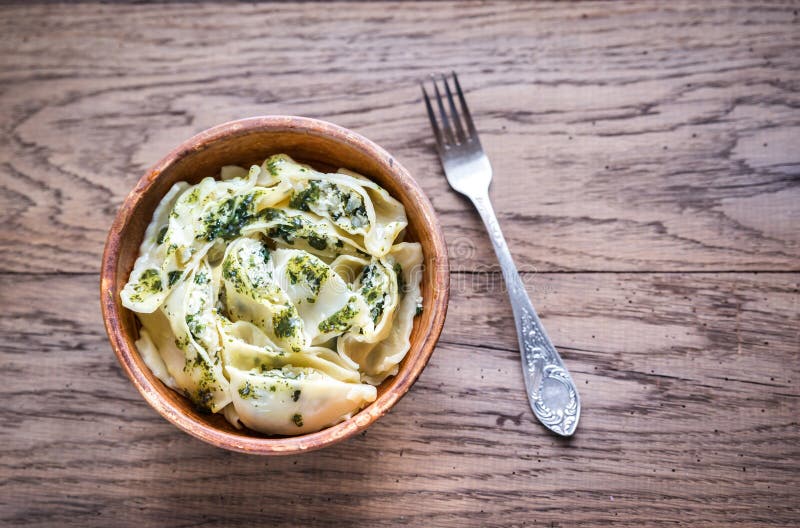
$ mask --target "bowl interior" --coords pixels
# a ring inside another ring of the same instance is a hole
[[[447,258],[441,233],[430,204],[404,169],[386,152],[353,133],[323,122],[298,118],[286,119],[255,118],[220,126],[195,136],[170,154],[140,181],[123,206],[110,236],[104,259],[104,312],[115,349],[134,382],[149,402],[168,419],[189,432],[223,447],[254,452],[288,451],[319,447],[355,433],[383,414],[406,392],[426,363],[441,329],[447,302]],[[131,271],[146,228],[158,203],[172,185],[180,180],[195,183],[208,176],[217,177],[222,166],[234,164],[247,167],[277,153],[284,153],[324,171],[344,167],[365,175],[383,187],[404,205],[409,221],[404,240],[422,243],[424,262],[421,282],[424,310],[415,320],[411,338],[411,348],[401,364],[397,375],[389,378],[379,387],[377,400],[349,420],[320,432],[294,437],[269,437],[247,429],[236,430],[220,414],[204,414],[196,410],[188,400],[163,385],[145,365],[134,344],[138,336],[138,323],[133,313],[120,305],[119,294]],[[115,232],[119,235],[115,245]]]

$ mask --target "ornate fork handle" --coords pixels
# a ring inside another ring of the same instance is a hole
[[[525,289],[509,250],[490,202],[488,193],[470,196],[488,231],[503,273],[513,311],[519,343],[526,390],[532,410],[540,421],[555,433],[565,436],[571,436],[576,428],[580,413],[580,402],[576,387],[560,356],[547,335]]]
[[[426,108],[436,140],[437,150],[448,182],[453,189],[471,199],[486,225],[501,267],[513,310],[520,348],[526,390],[533,412],[546,427],[561,435],[568,436],[574,433],[580,414],[580,401],[575,385],[554,346],[547,336],[526,292],[504,238],[488,197],[488,189],[492,179],[491,165],[483,149],[456,74],[451,74],[452,84],[444,74],[439,82],[433,81],[434,101],[439,111],[438,120],[424,83],[421,88]],[[459,106],[453,93],[457,95]]]

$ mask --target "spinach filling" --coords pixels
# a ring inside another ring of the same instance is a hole
[[[291,306],[272,315],[273,330],[276,336],[284,339],[297,336],[301,326],[301,321],[295,307]]]
[[[343,228],[357,229],[369,225],[369,221],[363,197],[355,191],[343,190],[341,186],[326,181],[310,180],[304,189],[294,192],[290,201],[290,206],[298,210],[314,212],[322,216],[329,216],[338,225]]]
[[[261,191],[253,191],[242,195],[234,196],[223,201],[215,210],[208,213],[203,220],[205,230],[196,237],[210,241],[221,239],[228,241],[240,236],[242,229],[250,223],[259,218],[259,214],[255,211],[257,198],[261,195]]]
[[[385,304],[389,295],[390,282],[385,270],[378,263],[374,262],[365,267],[362,273],[360,280],[361,287],[359,291],[362,296],[370,308],[370,316],[376,325],[385,311]]]
[[[322,284],[328,279],[329,273],[329,268],[321,262],[307,255],[298,255],[289,260],[286,268],[288,277],[291,284],[296,284],[301,281],[308,285],[314,296],[318,295]]]

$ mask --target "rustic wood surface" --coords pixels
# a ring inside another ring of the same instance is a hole
[[[0,524],[12,526],[207,526],[249,522],[268,525],[562,526],[591,525],[791,526],[800,523],[800,46],[799,3],[619,3],[615,4],[441,3],[198,5],[17,4],[0,6],[0,307]],[[442,338],[428,368],[408,395],[363,435],[319,452],[289,458],[258,458],[221,451],[181,433],[150,409],[121,372],[101,326],[97,275],[105,234],[121,201],[146,168],[186,137],[224,120],[269,113],[308,115],[353,128],[387,148],[412,172],[432,199],[445,228],[453,268],[450,310]],[[457,69],[496,172],[492,195],[504,230],[547,327],[582,390],[583,413],[577,436],[568,442],[546,434],[526,405],[511,314],[488,240],[471,208],[443,182],[416,82],[428,72]]]

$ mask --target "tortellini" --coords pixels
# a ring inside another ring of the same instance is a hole
[[[402,242],[407,220],[403,206],[376,183],[348,170],[325,174],[279,153],[248,169],[234,166],[222,167],[219,179],[207,178],[192,186],[184,181],[173,186],[157,207],[140,248],[140,254],[121,294],[122,304],[137,313],[142,326],[137,345],[146,364],[164,384],[189,398],[200,411],[221,413],[231,424],[272,435],[293,435],[313,432],[347,419],[377,397],[376,385],[395,373],[409,349],[414,317],[422,310],[420,291],[422,251],[418,243]]]
[[[347,417],[367,403],[375,400],[377,393],[375,386],[365,384],[345,383],[316,369],[288,366],[260,372],[244,371],[228,365],[226,369],[230,377],[234,407],[242,423],[252,429],[286,435],[299,434],[316,431],[330,424],[330,417],[335,416],[339,419]]]
[[[287,179],[292,184],[292,196],[289,203],[292,208],[303,211],[308,211],[329,220],[336,226],[348,234],[360,236],[368,253],[375,256],[383,256],[388,252],[398,235],[407,225],[407,219],[402,204],[390,196],[388,192],[373,182],[360,175],[344,169],[335,174],[322,174],[306,166],[298,165],[287,156],[275,156],[271,166],[276,174]]]
[[[379,272],[369,272],[370,267],[366,265],[359,279],[360,291],[367,298],[373,296],[378,299],[371,311],[378,320],[373,333],[347,333],[339,338],[337,344],[339,353],[357,365],[364,381],[374,384],[379,384],[387,377],[397,373],[398,365],[405,355],[410,345],[410,337],[413,326],[413,318],[422,311],[420,286],[422,255],[421,246],[417,243],[399,243],[394,246],[387,256],[376,263],[371,263],[387,276],[388,283],[369,278],[368,274],[373,275]]]

